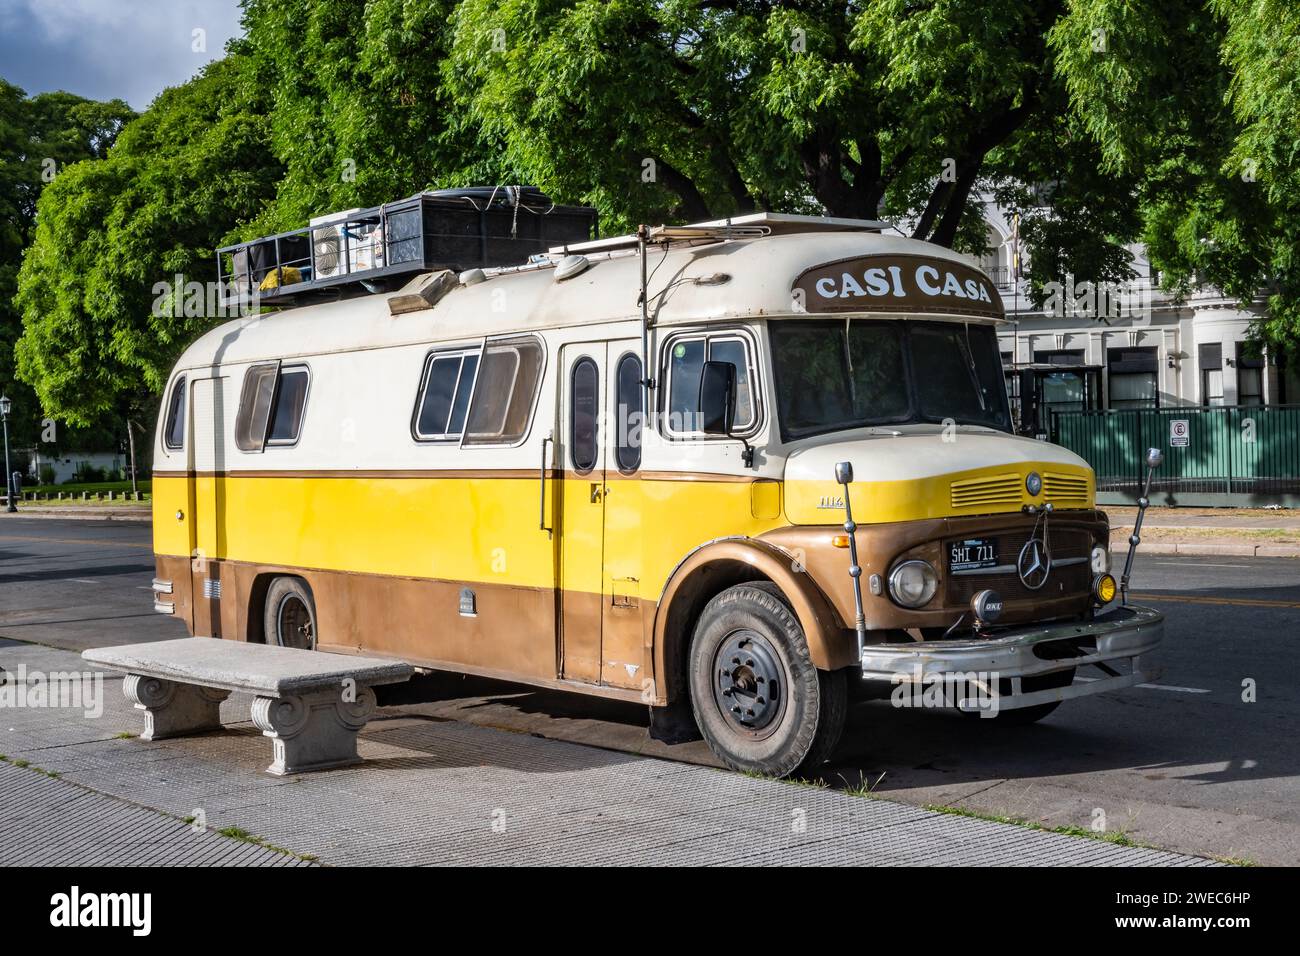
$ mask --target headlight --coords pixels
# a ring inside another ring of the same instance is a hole
[[[896,566],[889,575],[889,590],[892,597],[896,602],[906,607],[917,608],[924,606],[932,599],[937,589],[938,580],[936,572],[930,564],[922,560],[908,560]]]
[[[1092,549],[1091,556],[1091,569],[1094,574],[1104,574],[1110,571],[1110,554],[1108,548],[1104,546],[1097,546]]]

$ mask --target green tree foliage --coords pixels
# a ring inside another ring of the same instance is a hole
[[[1178,292],[1206,282],[1245,302],[1268,290],[1270,314],[1256,330],[1273,343],[1300,342],[1300,147],[1300,7],[1288,0],[1072,0],[1069,14],[1056,25],[1050,38],[1075,111],[1104,156],[1104,172],[1131,176],[1137,184],[1135,198],[1150,259],[1166,286]]]
[[[513,182],[518,178],[499,164],[499,151],[482,146],[477,130],[451,100],[442,81],[442,65],[452,36],[448,24],[456,4],[439,0],[417,3],[393,0],[245,0],[247,47],[258,85],[269,94],[270,147],[287,168],[275,201],[248,234],[296,228],[323,211],[381,204],[431,186]]]
[[[19,375],[33,384],[46,412],[82,426],[110,414],[120,418],[152,406],[180,349],[214,322],[211,313],[188,314],[168,297],[160,304],[156,283],[213,279],[214,250],[240,223],[258,214],[273,198],[283,167],[269,151],[265,102],[243,56],[234,51],[185,84],[163,92],[146,113],[123,130],[103,161],[78,163],[64,170],[40,197],[35,238],[23,263],[17,302],[24,315],[24,332],[16,348]]]
[[[21,334],[21,313],[14,303],[23,251],[32,239],[37,201],[42,189],[69,165],[88,159],[102,159],[124,123],[135,115],[123,101],[95,102],[62,91],[27,97],[22,90],[0,79],[0,387],[15,404],[10,436],[16,446],[34,442],[41,417],[39,405],[30,387],[16,380],[12,346]]]

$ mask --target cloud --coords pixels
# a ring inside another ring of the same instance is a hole
[[[0,76],[31,94],[62,89],[93,99],[124,98],[134,109],[143,110],[162,89],[185,82],[207,63],[222,56],[226,41],[241,33],[239,0],[6,0],[0,7]]]

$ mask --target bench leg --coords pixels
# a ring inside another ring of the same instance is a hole
[[[279,698],[257,697],[252,706],[252,720],[273,742],[273,763],[266,769],[269,774],[284,775],[351,765],[362,762],[357,751],[357,735],[375,710],[375,694],[369,687],[357,689],[355,702],[344,701],[341,690],[329,690],[306,695]]]
[[[145,712],[145,729],[141,736],[142,740],[157,740],[200,733],[221,728],[220,705],[229,695],[229,691],[176,682],[140,675],[129,674],[123,681],[124,695],[134,703],[135,708]]]

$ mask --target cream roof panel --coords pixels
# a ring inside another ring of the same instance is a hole
[[[187,349],[177,366],[185,368],[480,337],[566,326],[597,324],[638,317],[639,257],[634,252],[592,257],[591,267],[574,278],[556,283],[551,266],[492,274],[480,283],[454,288],[431,308],[392,317],[385,293],[302,306],[264,315],[231,321],[206,333]],[[963,262],[958,252],[903,237],[860,232],[828,232],[772,236],[760,239],[727,241],[689,247],[651,248],[648,253],[652,313],[657,324],[667,325],[791,314],[791,285],[802,272],[816,265],[857,256],[910,253]],[[730,277],[727,282],[696,283],[721,273]],[[423,279],[422,275],[407,285],[409,290]]]

